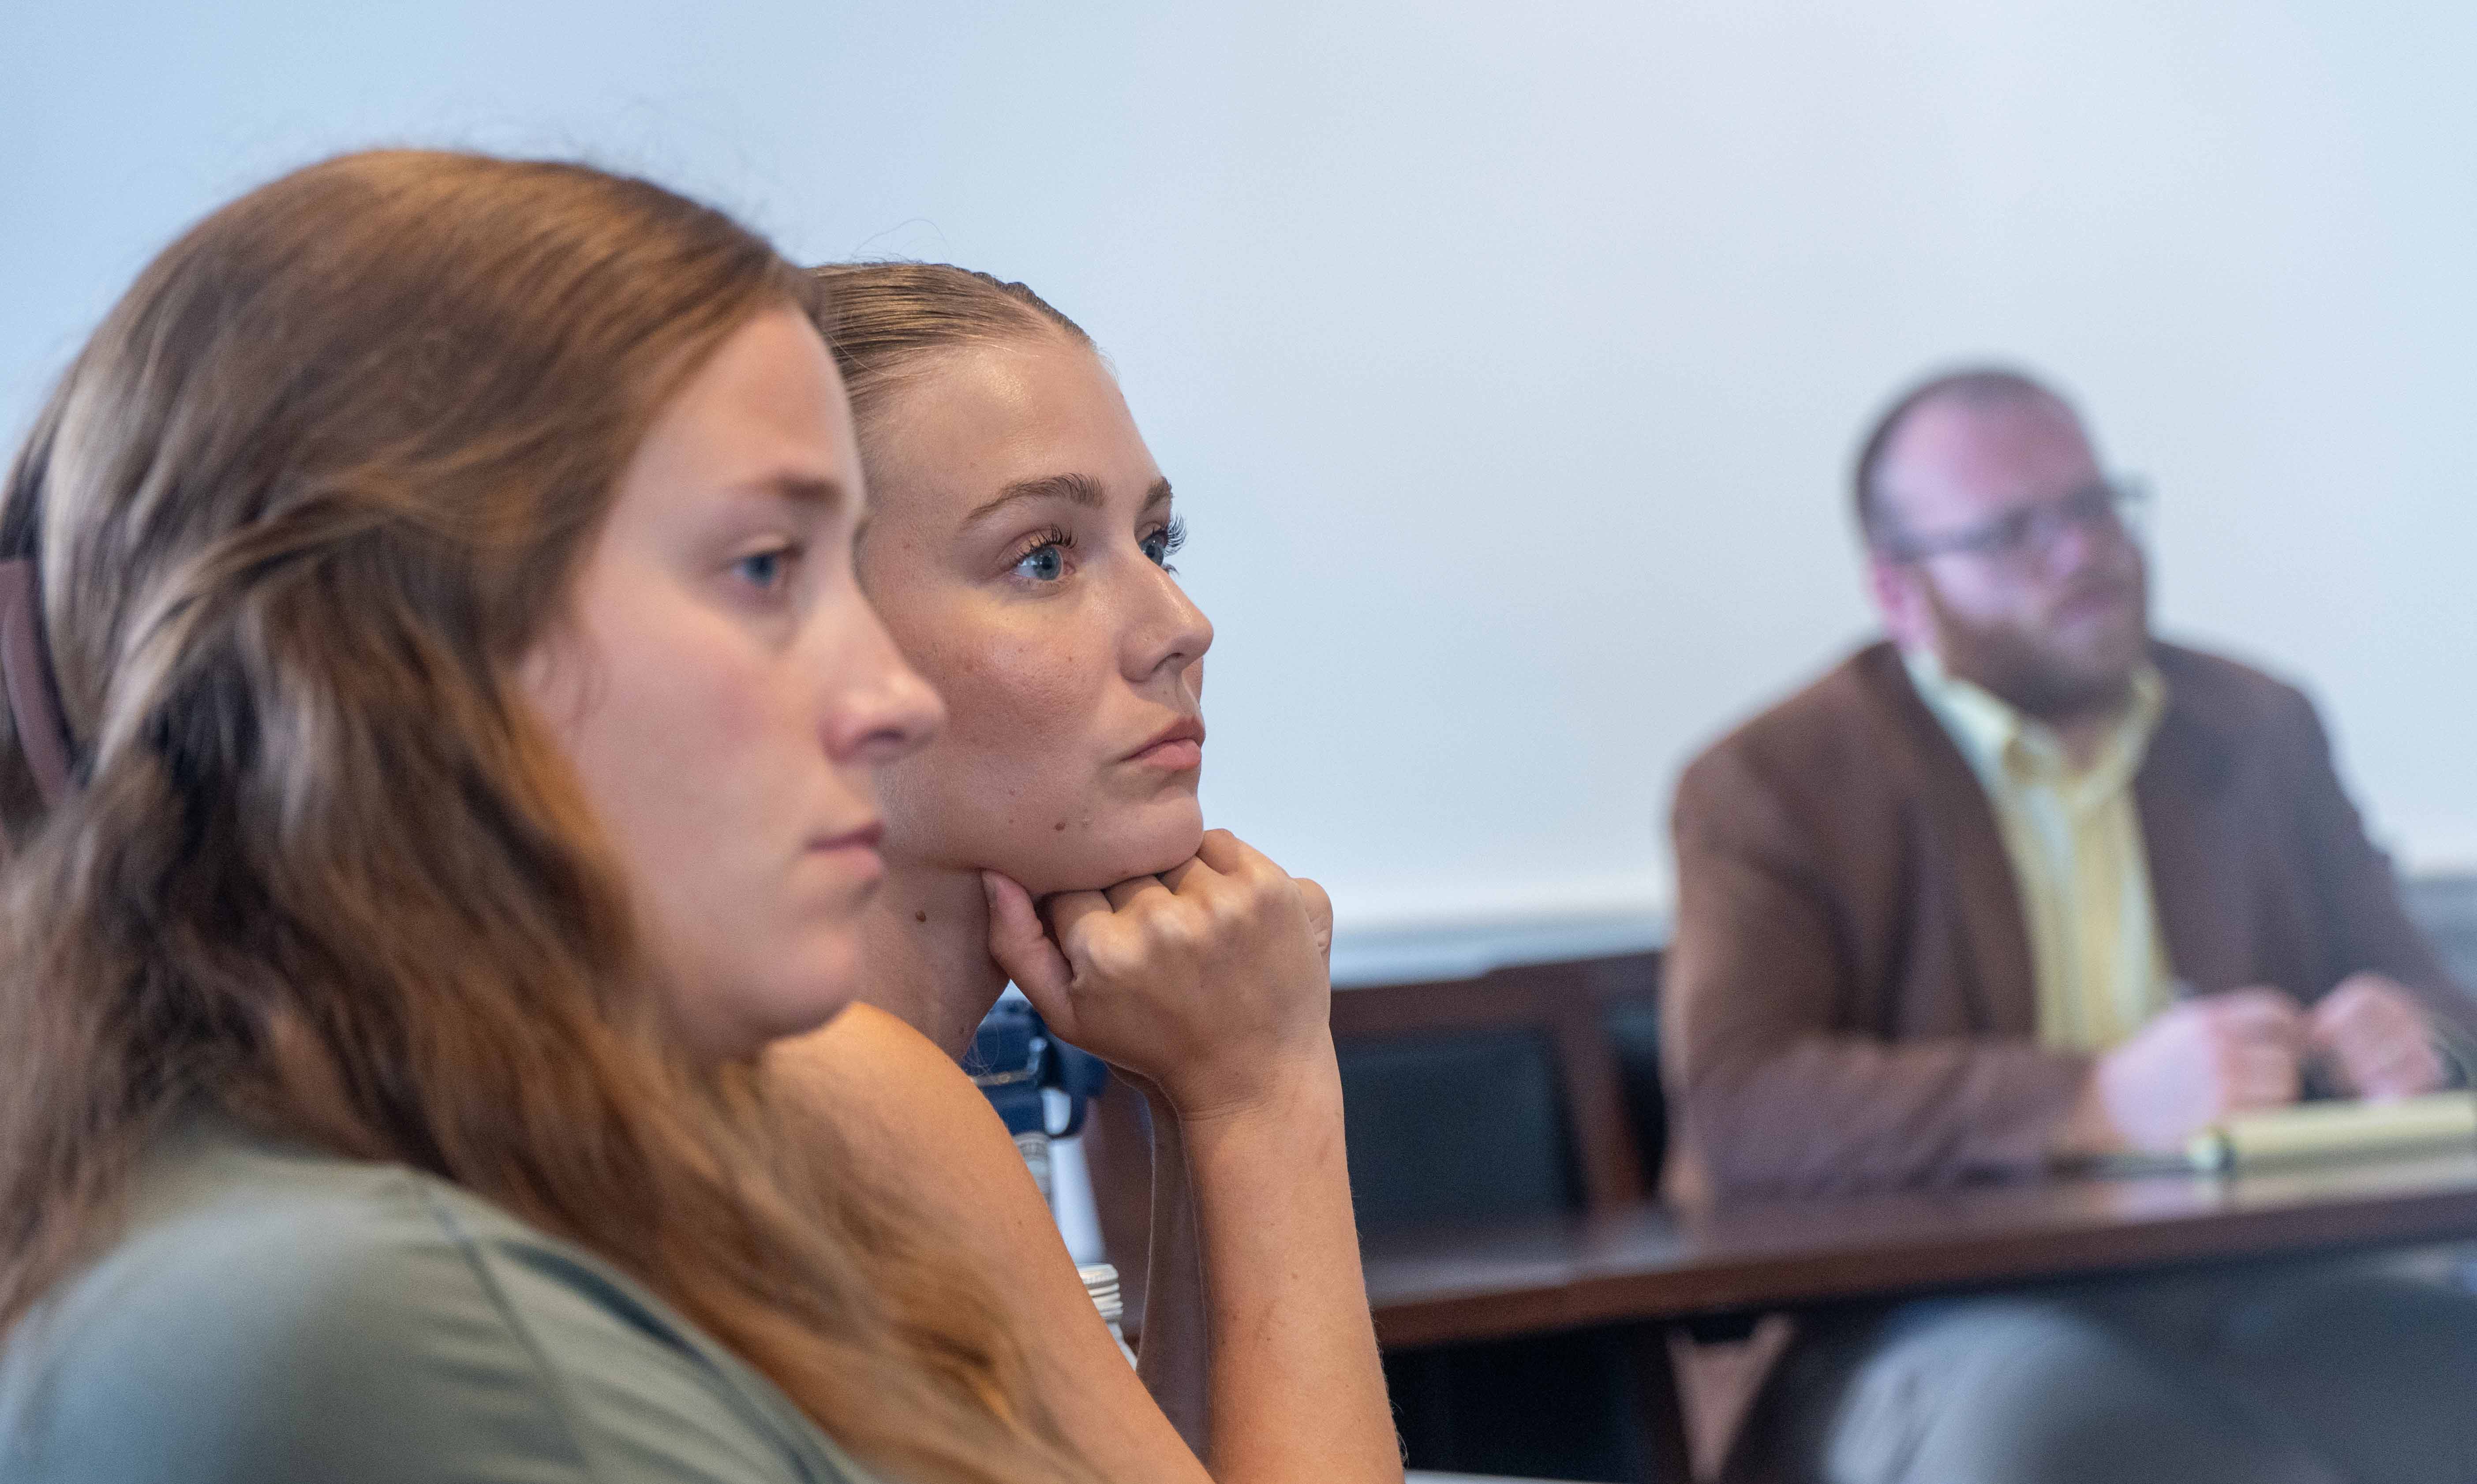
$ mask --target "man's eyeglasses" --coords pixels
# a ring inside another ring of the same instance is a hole
[[[1894,561],[1913,562],[1944,555],[1964,555],[2000,562],[2019,562],[2042,556],[2071,528],[2139,540],[2152,497],[2146,485],[2127,477],[2099,480],[2068,494],[2024,506],[1972,527],[1954,532],[1916,537],[1889,532],[1877,544],[1881,554]]]

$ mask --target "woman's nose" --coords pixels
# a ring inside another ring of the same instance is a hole
[[[836,761],[884,766],[925,746],[944,723],[944,705],[935,691],[904,659],[872,610],[856,638],[828,730],[828,750]]]
[[[1177,674],[1198,666],[1213,641],[1213,625],[1186,593],[1170,571],[1147,563],[1140,620],[1131,625],[1127,649],[1128,679],[1138,682],[1165,669]]]

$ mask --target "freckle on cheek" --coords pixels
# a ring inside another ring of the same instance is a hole
[[[915,923],[926,923],[928,920],[928,916],[925,911],[915,911]]]
[[[1068,826],[1068,821],[1061,820],[1056,823],[1053,827],[1054,831],[1059,832],[1063,832],[1066,830]]]

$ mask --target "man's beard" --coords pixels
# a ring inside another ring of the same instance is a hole
[[[2047,641],[2042,635],[2013,624],[1974,625],[1953,614],[1937,598],[1934,603],[1941,660],[1947,673],[1980,686],[2027,715],[2054,724],[2114,710],[2126,703],[2134,673],[2147,652],[2145,596],[2137,586],[2134,601],[2142,607],[2138,642],[2105,646],[2109,652],[2084,654]]]

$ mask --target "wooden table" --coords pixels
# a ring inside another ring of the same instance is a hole
[[[2455,1151],[2228,1176],[2186,1174],[2071,1179],[1809,1200],[1749,1202],[1678,1213],[1647,1202],[1606,1215],[1369,1240],[1364,1270],[1380,1340],[1392,1348],[1599,1325],[1765,1312],[1835,1301],[1960,1290],[2089,1273],[2477,1238],[2477,1150]]]
[[[1645,1201],[1601,1215],[1369,1239],[1364,1245],[1365,1275],[1380,1342],[1395,1349],[1604,1325],[1632,1325],[1642,1421],[1656,1480],[1689,1479],[1686,1424],[1663,1326],[1669,1322],[2024,1283],[2040,1279],[2477,1239],[2477,1149],[2223,1176],[2186,1174],[2070,1179],[1793,1201],[1757,1201],[1678,1212]]]

